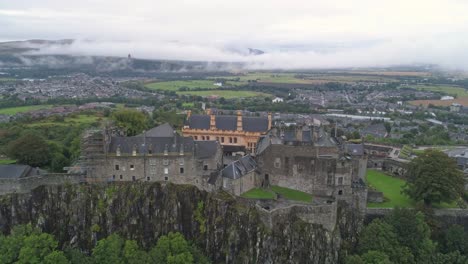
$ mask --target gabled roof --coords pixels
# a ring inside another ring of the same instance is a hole
[[[233,162],[223,169],[221,173],[223,177],[224,177],[232,179],[238,179],[242,177],[252,171],[256,169],[257,165],[254,159],[249,155],[243,157],[238,160]]]

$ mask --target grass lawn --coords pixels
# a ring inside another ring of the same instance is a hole
[[[0,114],[11,115],[13,115],[17,113],[27,112],[30,111],[42,109],[47,109],[52,108],[52,105],[35,105],[31,106],[25,106],[15,107],[0,109]]]
[[[271,189],[276,193],[280,195],[286,199],[291,200],[307,202],[311,202],[312,200],[312,195],[307,193],[287,188],[283,187],[276,186],[272,186]]]
[[[367,169],[367,182],[369,186],[379,191],[383,192],[385,199],[384,203],[368,203],[368,207],[373,208],[392,208],[398,206],[398,207],[407,208],[414,207],[416,203],[407,196],[401,193],[401,191],[406,182],[406,181],[399,178],[393,177],[386,174],[377,170]],[[458,208],[456,201],[449,204],[447,203],[435,204],[432,206],[435,208]]]
[[[184,102],[186,103],[182,103],[182,106],[185,108],[190,108],[194,107],[194,103],[192,102]]]
[[[300,201],[305,202],[312,202],[312,195],[307,193],[287,188],[283,187],[276,186],[272,186],[270,190],[266,189],[258,188],[252,189],[244,193],[240,196],[247,198],[256,199],[275,199],[279,195],[288,200]]]
[[[16,161],[17,160],[4,159],[0,159],[0,165],[14,164]]]
[[[389,176],[379,171],[373,170],[367,170],[367,182],[369,186],[375,189],[384,193],[385,201],[382,203],[369,203],[368,207],[392,208],[397,206],[402,207],[411,207],[415,204],[410,198],[403,194],[401,194],[401,190],[405,184],[405,181],[401,179]]]
[[[254,188],[242,194],[241,196],[245,198],[258,199],[275,199],[276,197],[275,193],[271,191],[259,188]]]

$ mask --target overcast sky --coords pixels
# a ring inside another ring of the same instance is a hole
[[[138,58],[226,61],[242,61],[249,62],[256,67],[275,68],[305,68],[383,66],[419,63],[432,63],[448,67],[468,69],[468,1],[460,0],[297,0],[228,0],[136,0],[132,1],[124,0],[1,0],[0,5],[0,40],[51,39],[61,39],[68,38],[93,41],[80,41],[65,50],[43,50],[50,53],[61,52],[80,54],[125,56],[129,53]],[[266,54],[259,56],[245,56],[236,51],[244,51],[249,47],[264,50]]]

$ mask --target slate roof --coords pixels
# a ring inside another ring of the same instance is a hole
[[[193,139],[190,137],[183,137],[177,134],[176,136],[170,137],[146,137],[141,136],[127,137],[112,137],[108,148],[108,152],[116,153],[118,147],[120,147],[120,152],[123,154],[130,154],[133,152],[133,148],[136,147],[138,154],[149,153],[150,149],[152,154],[156,154],[163,153],[167,149],[168,152],[179,152],[183,144],[183,152],[189,152],[193,151]]]
[[[238,160],[233,162],[223,169],[221,173],[223,177],[225,177],[231,179],[238,179],[252,171],[256,169],[257,165],[254,159],[250,155],[246,155]]]
[[[216,141],[195,141],[195,153],[196,157],[200,159],[204,159],[209,158],[214,156],[218,150],[219,143]]]
[[[364,155],[364,146],[361,144],[346,144],[346,150],[348,153],[349,154],[353,156],[360,156]]]
[[[15,179],[23,177],[33,176],[39,173],[40,171],[41,170],[37,169],[31,167],[27,165],[20,165],[12,164],[10,165],[0,165],[0,179]]]
[[[146,133],[139,134],[138,136],[142,136],[141,137],[146,135],[146,137],[171,137],[173,136],[175,131],[172,127],[172,126],[167,123],[161,125],[146,131]]]
[[[249,117],[243,116],[242,119],[243,130],[249,132],[264,132],[268,131],[268,117]],[[216,115],[215,118],[216,128],[220,130],[224,130],[235,131],[237,128],[237,116],[220,115]],[[191,115],[186,123],[190,128],[195,129],[210,129],[210,115]]]

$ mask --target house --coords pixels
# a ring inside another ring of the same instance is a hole
[[[222,179],[222,189],[231,193],[235,195],[239,196],[243,193],[248,191],[256,187],[256,176],[255,172],[257,165],[254,159],[251,155],[246,155],[238,160],[233,162],[227,166],[220,172]]]
[[[273,99],[272,102],[273,103],[277,103],[282,102],[285,100],[283,98],[277,97]]]
[[[383,123],[379,123],[375,124],[372,124],[361,130],[361,135],[365,137],[366,136],[372,136],[376,138],[383,138],[387,136],[387,131]]]

